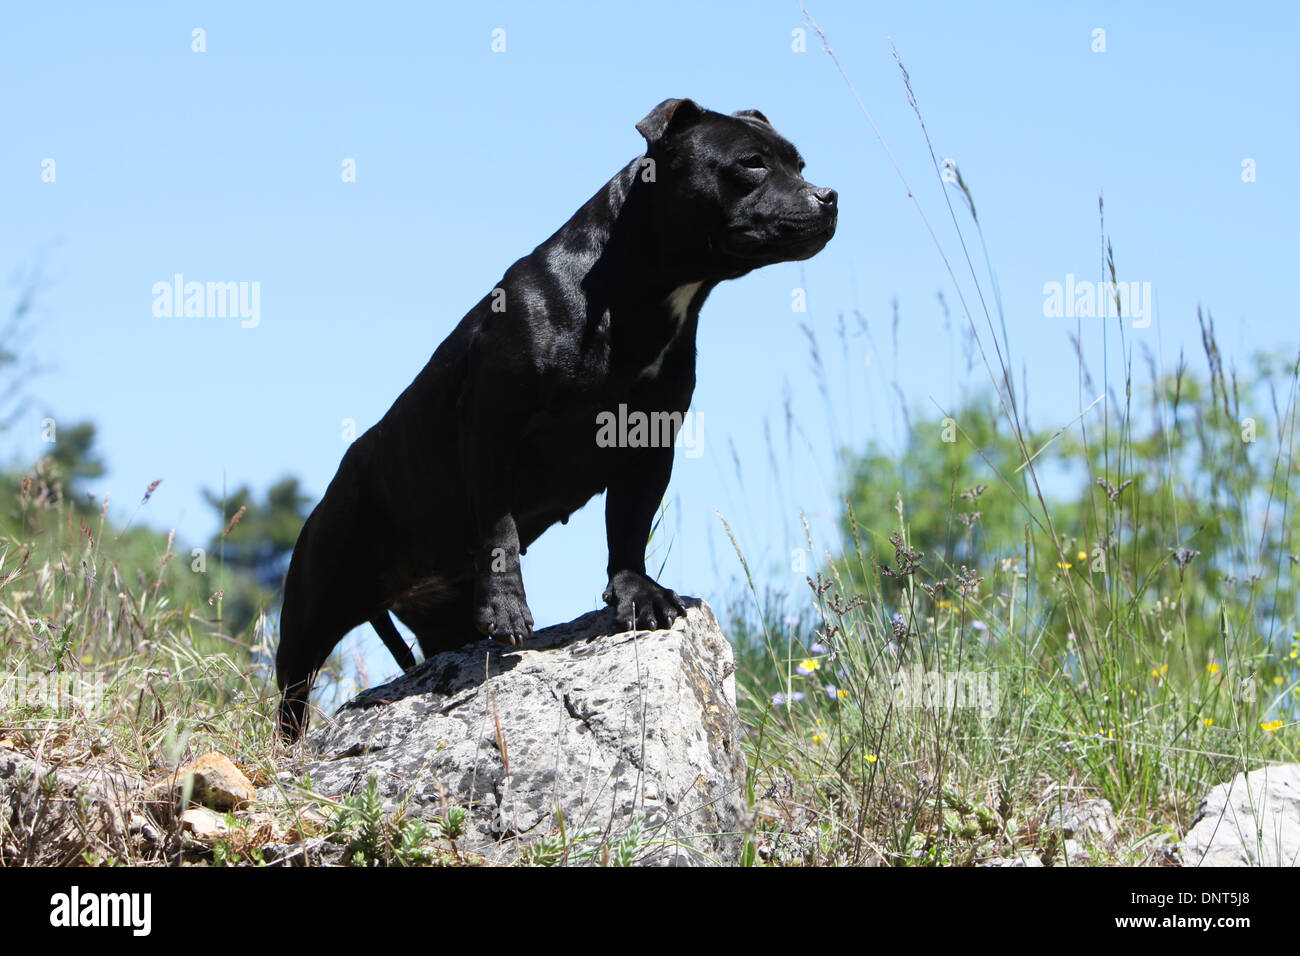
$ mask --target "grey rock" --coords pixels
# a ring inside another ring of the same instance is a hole
[[[341,850],[323,837],[315,837],[297,841],[293,843],[273,842],[262,845],[259,849],[262,855],[260,864],[251,857],[240,861],[240,866],[277,866],[281,867],[304,866],[337,865],[341,863]]]
[[[1041,868],[1045,865],[1037,854],[1027,851],[1019,851],[1009,856],[1003,857],[992,857],[975,864],[979,867],[1010,868]]]
[[[1082,841],[1067,837],[1064,841],[1063,850],[1065,859],[1069,865],[1084,865],[1093,861]]]
[[[439,818],[448,806],[461,805],[469,811],[461,847],[494,862],[512,862],[535,840],[557,837],[562,827],[574,845],[571,862],[602,843],[623,849],[635,863],[649,865],[731,864],[739,860],[745,826],[743,791],[745,768],[735,696],[733,652],[707,603],[687,598],[688,613],[668,631],[617,632],[610,613],[598,611],[535,633],[522,649],[484,641],[432,657],[410,673],[360,695],[306,737],[307,763],[280,779],[290,783],[309,773],[314,792],[335,797],[363,792],[373,775],[386,809],[425,819]]]
[[[10,865],[48,864],[69,865],[80,862],[83,852],[106,850],[121,859],[130,858],[129,822],[123,810],[137,794],[140,784],[119,768],[103,765],[76,767],[56,767],[11,750],[0,748],[0,846],[0,862]]]
[[[1067,797],[1059,804],[1054,802],[1059,798],[1053,795],[1049,798],[1053,801],[1048,821],[1049,826],[1059,827],[1065,839],[1081,843],[1095,843],[1108,847],[1115,840],[1118,830],[1113,808],[1109,800],[1101,798],[1083,799]]]
[[[1179,847],[1182,866],[1294,866],[1300,863],[1300,764],[1263,766],[1247,774],[1239,774],[1230,781],[1213,788],[1201,803],[1191,828]]]

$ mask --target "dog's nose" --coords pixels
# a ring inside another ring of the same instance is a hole
[[[838,195],[836,190],[825,187],[813,189],[813,194],[820,203],[833,207],[837,205],[837,201]]]

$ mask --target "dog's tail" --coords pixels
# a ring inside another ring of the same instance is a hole
[[[416,666],[415,658],[410,648],[403,639],[393,623],[387,611],[383,610],[370,619],[370,623],[404,672],[408,672]]]

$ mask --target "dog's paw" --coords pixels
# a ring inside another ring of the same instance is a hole
[[[686,608],[679,596],[673,591],[661,586],[645,575],[625,569],[616,573],[612,576],[603,596],[604,601],[613,608],[615,618],[619,625],[632,629],[668,629],[678,617],[686,614]]]
[[[495,640],[518,646],[523,644],[532,633],[534,621],[525,599],[521,581],[509,582],[497,582],[489,586],[481,587],[475,610],[475,626],[479,632]]]

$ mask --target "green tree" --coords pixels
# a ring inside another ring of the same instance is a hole
[[[253,623],[260,611],[274,603],[293,548],[306,516],[306,508],[312,499],[302,492],[299,479],[287,475],[272,485],[260,502],[247,485],[223,496],[205,488],[202,495],[220,516],[221,526],[210,542],[209,552],[223,572],[224,604],[221,615],[235,634]]]

